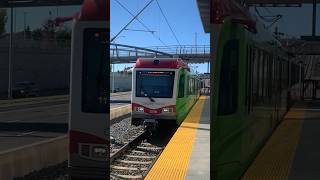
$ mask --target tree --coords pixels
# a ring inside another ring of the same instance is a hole
[[[71,29],[69,27],[65,26],[62,28],[58,28],[60,29],[56,31],[56,38],[60,40],[70,40],[71,38]]]
[[[7,20],[7,13],[5,9],[0,9],[0,35],[4,34],[6,32],[5,27]]]
[[[42,38],[42,29],[40,28],[36,28],[38,29],[34,29],[31,34],[32,34],[32,38],[36,40],[41,40]]]
[[[46,39],[54,39],[54,35],[56,31],[56,26],[54,25],[54,21],[50,19],[46,20],[42,25],[42,32],[43,32]]]

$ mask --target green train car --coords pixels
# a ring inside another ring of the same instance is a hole
[[[214,68],[212,107],[211,140],[211,160],[214,180],[233,180],[240,179],[268,138],[276,127],[281,121],[289,108],[288,101],[291,88],[297,83],[299,77],[292,75],[297,73],[298,65],[292,62],[289,54],[284,51],[277,39],[274,38],[272,34],[268,32],[262,24],[255,24],[255,31],[249,31],[248,26],[242,23],[236,23],[232,18],[226,18],[220,25],[220,32],[217,38],[216,56]]]
[[[196,102],[200,95],[201,82],[195,75],[190,72],[190,69],[182,59],[178,58],[139,58],[136,62],[133,72],[132,81],[132,119],[131,123],[134,125],[141,125],[146,122],[180,125]]]

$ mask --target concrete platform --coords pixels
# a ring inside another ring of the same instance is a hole
[[[208,96],[201,96],[184,121],[177,130],[155,164],[154,165],[146,177],[145,180],[172,179],[177,180],[181,179],[196,180],[210,180],[210,100]]]
[[[275,131],[261,151],[259,153],[254,161],[242,178],[246,180],[261,179],[261,180],[268,179],[300,180],[313,180],[320,179],[320,168],[319,164],[320,160],[320,143],[319,139],[320,135],[320,101],[305,101],[305,102],[297,104],[288,112],[285,118]]]

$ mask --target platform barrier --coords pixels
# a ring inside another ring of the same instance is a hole
[[[0,152],[0,180],[11,180],[15,177],[21,177],[31,172],[35,171],[54,165],[61,163],[67,159],[68,151],[68,135],[64,135],[59,137],[52,139],[35,143],[17,148],[4,151]],[[131,105],[127,105],[117,108],[111,109],[110,115],[110,119],[112,120],[131,113]]]

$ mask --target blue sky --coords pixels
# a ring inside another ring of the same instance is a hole
[[[197,40],[198,44],[209,44],[209,34],[204,33],[197,7],[195,0],[158,0],[159,3],[165,14],[177,37],[181,44],[194,44],[196,31],[198,33]],[[155,0],[142,13],[139,18],[142,22],[152,30],[156,31],[155,34],[160,37],[162,41],[169,45],[178,45],[177,41],[175,40],[160,11]],[[155,46],[162,45],[160,41],[153,37],[152,33],[144,32],[123,31],[120,36],[125,36],[116,40],[116,42],[133,45],[142,46]],[[111,8],[111,38],[122,29],[133,17],[125,11],[122,7],[117,4],[115,0],[110,0]],[[133,14],[137,14],[150,0],[117,0],[130,10]],[[128,29],[136,29],[145,30],[145,28],[136,20],[131,23]]]
[[[195,45],[195,33],[197,33],[197,45],[210,45],[210,35],[204,32],[197,5],[195,0],[158,0],[158,1],[178,39],[181,45]],[[178,45],[178,42],[176,41],[158,7],[156,1],[153,1],[142,13],[138,18],[152,31],[156,31],[155,34],[167,45]],[[142,47],[155,46],[163,46],[163,44],[149,32],[123,31],[115,41],[116,43],[133,45]],[[111,14],[111,37],[118,33],[133,17],[126,11],[114,0],[110,0]],[[134,14],[136,14],[151,0],[117,0],[121,3]],[[135,20],[127,27],[130,29],[146,30],[139,22]],[[203,64],[193,65],[194,67],[198,65],[198,71],[205,72],[207,66]],[[115,69],[121,69],[125,65],[116,65]]]

